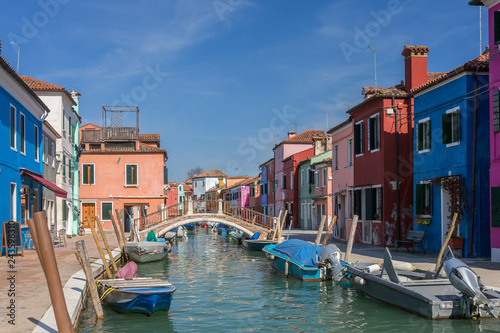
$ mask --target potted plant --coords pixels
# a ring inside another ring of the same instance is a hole
[[[452,250],[458,250],[463,249],[464,241],[464,237],[460,237],[456,236],[455,237],[451,237],[448,243],[448,244]]]

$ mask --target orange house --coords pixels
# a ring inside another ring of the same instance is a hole
[[[80,176],[80,215],[87,228],[86,216],[90,216],[94,223],[94,216],[98,216],[104,228],[112,228],[109,211],[124,210],[121,215],[125,222],[125,230],[129,232],[131,220],[148,212],[157,211],[160,205],[165,205],[166,199],[164,192],[164,185],[166,181],[166,172],[165,163],[168,158],[166,151],[160,147],[160,134],[139,134],[138,127],[101,127],[90,123],[80,127],[80,146],[82,150],[79,158]]]

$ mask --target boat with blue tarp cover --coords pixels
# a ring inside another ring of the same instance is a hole
[[[339,249],[333,243],[324,248],[299,239],[291,239],[277,245],[272,244],[264,247],[263,249],[273,269],[288,276],[293,276],[301,279],[305,281],[316,281],[332,279],[336,272],[343,269],[340,260],[341,254]]]

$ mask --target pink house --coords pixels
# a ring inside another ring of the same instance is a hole
[[[284,177],[284,160],[291,155],[312,148],[314,143],[313,138],[316,137],[325,137],[326,135],[324,131],[318,130],[309,130],[297,135],[296,135],[294,131],[289,131],[287,139],[276,145],[274,149],[275,175],[274,184],[275,182],[275,211],[276,217],[279,213],[279,211],[285,208],[285,189],[282,184]]]
[[[480,5],[488,7],[489,45],[489,59],[490,123],[490,161],[491,215],[491,237],[491,261],[500,262],[500,47],[500,34],[497,30],[500,25],[500,0],[474,0],[469,2],[470,5]]]
[[[332,161],[331,172],[332,182],[331,180],[333,196],[331,198],[333,205],[333,214],[337,216],[337,220],[334,232],[334,238],[345,240],[349,234],[352,221],[353,212],[352,208],[354,176],[354,170],[353,166],[354,160],[353,156],[354,146],[354,135],[351,116],[350,118],[327,131],[332,137]]]

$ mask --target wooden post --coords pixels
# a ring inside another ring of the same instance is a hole
[[[111,218],[112,223],[114,231],[116,236],[122,253],[123,253],[123,245],[121,236],[117,226],[116,223],[115,219],[113,215],[113,213],[110,209],[109,214]]]
[[[38,237],[37,231],[35,225],[35,220],[30,218],[27,222],[32,238],[35,249],[41,265],[44,272],[44,274],[46,274],[45,269],[45,265],[43,261],[43,257],[41,253],[41,250],[39,242]]]
[[[441,260],[442,257],[446,247],[447,246],[450,239],[454,230],[456,222],[458,215],[457,213],[454,213],[450,227],[450,229],[444,242],[442,245],[441,249],[438,256],[435,268],[435,271],[437,271],[439,267]]]
[[[315,245],[319,245],[320,243],[322,234],[324,230],[324,227],[327,215],[323,215],[321,219],[320,225],[318,229],[318,231],[315,242]]]
[[[332,231],[337,219],[337,215],[336,217],[335,214],[329,226],[326,234],[323,240],[322,247],[325,247],[327,243],[329,237]]]
[[[357,216],[359,215],[354,215],[353,220],[351,226],[350,233],[347,245],[347,247],[344,260],[347,263],[349,263],[349,258],[351,253],[354,240],[355,232],[356,234],[356,229],[359,217]]]
[[[87,282],[87,286],[89,289],[96,315],[98,319],[103,319],[104,317],[103,311],[99,295],[97,290],[95,281],[86,249],[85,242],[82,240],[76,242],[76,250],[77,250],[75,254],[86,276]]]
[[[274,239],[278,240],[278,234],[280,226],[281,220],[281,216],[282,212],[280,209],[279,215],[277,220],[277,224],[273,227],[273,231],[275,231],[273,241]]]
[[[74,332],[74,328],[69,315],[67,308],[56,259],[53,247],[52,239],[49,232],[44,211],[33,213],[34,224],[36,237],[37,237],[41,255],[43,259],[39,261],[45,266],[44,272],[46,277],[47,283],[56,321],[58,332]]]
[[[118,223],[121,233],[123,241],[123,244],[126,244],[127,242],[125,236],[124,227],[121,221],[120,212],[118,209],[115,209],[115,211],[117,218]]]
[[[105,268],[106,272],[107,275],[109,279],[112,279],[113,277],[106,259],[101,246],[94,226],[91,222],[90,216],[87,216],[87,220],[90,228],[97,247]]]
[[[115,274],[118,270],[117,266],[116,264],[110,247],[108,243],[103,229],[99,219],[97,216],[96,219],[97,225],[106,249],[114,271],[115,271]]]
[[[277,241],[278,244],[280,244],[281,240],[282,230],[284,226],[287,214],[288,214],[288,211],[286,210],[280,227],[279,229],[279,233]]]

